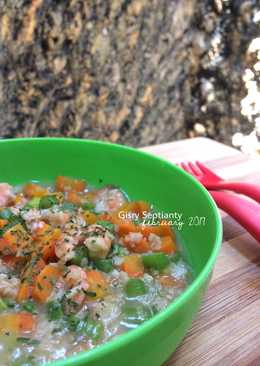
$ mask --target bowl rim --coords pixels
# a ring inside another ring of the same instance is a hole
[[[83,351],[78,354],[61,359],[52,361],[45,365],[54,366],[72,366],[74,363],[82,365],[86,361],[93,361],[98,357],[104,356],[116,350],[129,343],[134,339],[141,337],[155,327],[164,320],[166,320],[169,316],[180,308],[200,287],[211,272],[222,244],[222,237],[223,231],[221,217],[218,209],[214,201],[206,189],[192,176],[174,164],[162,158],[142,150],[124,145],[111,143],[109,142],[90,139],[71,138],[61,137],[27,137],[23,138],[4,139],[0,140],[0,144],[9,144],[24,143],[28,146],[31,142],[50,143],[84,144],[104,146],[116,150],[120,151],[124,150],[125,152],[137,154],[141,157],[149,158],[177,170],[189,180],[191,184],[195,185],[202,194],[207,200],[214,215],[216,231],[216,235],[210,257],[201,271],[187,288],[171,303],[163,310],[144,323],[136,328],[90,350]]]

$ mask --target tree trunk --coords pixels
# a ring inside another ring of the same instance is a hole
[[[4,137],[25,136],[74,136],[107,140],[137,146],[167,141],[195,135],[199,122],[204,126],[200,133],[228,141],[228,135],[239,127],[241,123],[239,100],[244,93],[241,72],[248,43],[256,31],[252,23],[254,1],[233,1],[177,0],[63,0],[0,0],[0,135]]]

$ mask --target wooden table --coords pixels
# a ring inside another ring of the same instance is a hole
[[[165,366],[260,366],[260,245],[238,224],[224,213],[222,213],[224,232],[223,244],[215,268],[214,275],[204,302],[199,314],[190,330],[182,343]],[[144,148],[144,150],[162,157],[174,163],[186,160],[199,160],[206,163],[206,165],[225,178],[254,182],[260,184],[260,159],[251,159],[234,149],[205,138],[191,139]]]

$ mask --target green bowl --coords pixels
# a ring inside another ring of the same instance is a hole
[[[192,177],[177,167],[163,160],[131,148],[101,142],[71,139],[56,138],[32,139],[0,140],[0,153],[2,157],[1,172],[1,182],[6,181],[12,184],[19,184],[34,179],[43,182],[50,182],[58,175],[66,175],[85,179],[93,185],[115,184],[123,188],[133,200],[140,199],[153,203],[159,211],[182,213],[184,224],[179,233],[179,240],[194,273],[194,280],[186,290],[163,311],[137,328],[97,348],[63,360],[52,362],[51,366],[77,366],[81,365],[102,366],[159,366],[171,355],[183,338],[199,308],[208,285],[211,273],[221,244],[222,234],[222,228],[220,216],[214,203],[207,191]]]

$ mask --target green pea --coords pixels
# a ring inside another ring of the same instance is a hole
[[[42,197],[39,203],[39,209],[47,209],[59,203],[57,197],[54,195],[47,195]]]
[[[125,286],[125,291],[128,297],[134,297],[143,295],[147,293],[147,289],[143,280],[135,278],[132,278],[128,280]]]
[[[142,258],[143,263],[146,268],[150,268],[155,269],[160,271],[164,269],[168,266],[170,262],[168,256],[163,253],[153,253],[151,254],[143,255]]]
[[[123,245],[118,244],[114,243],[116,244],[112,244],[112,250],[111,255],[114,256],[124,256],[128,254],[128,252],[125,247],[121,246]]]
[[[95,341],[97,341],[101,338],[102,338],[104,331],[104,327],[102,322],[101,321],[88,318],[87,318],[81,326],[80,332],[86,335],[90,338]]]
[[[94,262],[97,269],[99,269],[99,270],[104,272],[107,273],[111,272],[113,270],[113,266],[112,261],[111,259],[99,259]]]
[[[80,266],[82,262],[83,258],[86,261],[88,257],[88,249],[84,246],[80,246],[75,249],[75,255],[71,260],[71,262],[72,264]]]
[[[7,309],[8,307],[3,299],[0,298],[0,312]]]
[[[138,302],[130,303],[132,302],[126,302],[122,307],[122,318],[123,316],[121,323],[127,327],[130,328],[134,328],[150,318],[154,315],[154,313],[152,309],[146,305]]]
[[[39,207],[39,206],[41,199],[40,197],[35,197],[33,198],[29,201],[27,203],[24,207],[24,209],[36,208],[37,210]]]
[[[92,210],[96,207],[95,206],[94,204],[90,202],[88,202],[84,203],[81,207],[85,210]]]

